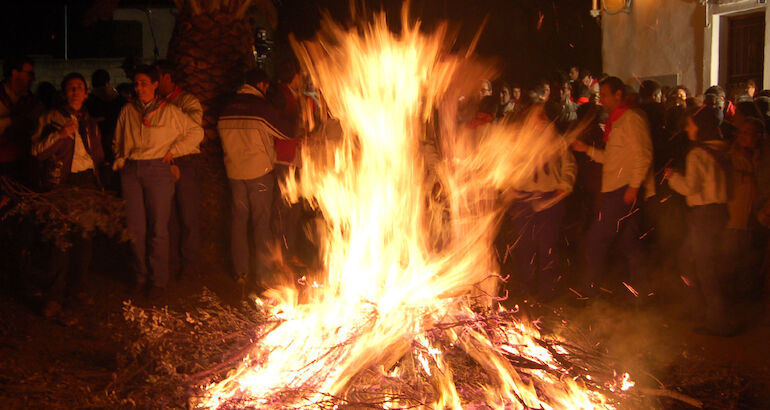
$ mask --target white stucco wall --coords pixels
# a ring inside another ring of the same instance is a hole
[[[175,21],[175,17],[172,13],[172,8],[151,8],[151,14],[152,28],[154,32],[159,53],[159,58],[165,58],[173,30]],[[139,21],[142,25],[142,35],[143,53],[142,58],[152,60],[154,59],[153,51],[154,47],[152,35],[145,10],[137,8],[118,8],[113,13],[113,19],[118,20]]]
[[[611,75],[618,76],[629,84],[638,85],[637,78],[678,74],[681,83],[696,94],[702,93],[704,89],[704,33],[706,14],[705,8],[696,0],[633,0],[631,13],[602,14],[603,44],[603,71]]]

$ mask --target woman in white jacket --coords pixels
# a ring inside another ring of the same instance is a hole
[[[685,130],[693,146],[686,157],[686,169],[683,174],[666,168],[665,175],[671,188],[685,197],[688,206],[687,223],[689,230],[684,249],[686,260],[693,260],[693,264],[688,263],[684,268],[684,274],[692,278],[698,292],[699,303],[698,307],[703,309],[706,322],[704,327],[697,329],[710,334],[728,335],[735,332],[727,319],[726,306],[719,258],[720,240],[727,222],[728,178],[727,170],[729,162],[726,154],[729,147],[728,143],[722,139],[717,113],[714,108],[704,106],[687,115]]]

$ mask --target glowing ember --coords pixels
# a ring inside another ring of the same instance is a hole
[[[395,380],[407,372],[401,358],[408,357],[434,389],[424,406],[457,409],[472,405],[459,395],[448,360],[449,352],[462,351],[489,375],[490,382],[478,388],[483,403],[495,408],[612,408],[605,395],[587,388],[554,357],[568,352],[559,346],[543,344],[536,328],[511,319],[501,320],[494,332],[475,324],[482,319],[471,308],[471,302],[490,304],[497,282],[492,243],[500,213],[497,193],[530,176],[533,169],[560,148],[555,131],[536,114],[517,125],[492,124],[473,129],[457,124],[460,97],[474,93],[480,79],[494,74],[465,59],[450,55],[444,27],[427,36],[403,19],[405,29],[399,34],[391,33],[382,14],[367,26],[348,30],[327,21],[316,41],[293,45],[297,54],[322,93],[330,113],[340,121],[342,136],[313,142],[303,149],[300,179],[287,181],[283,189],[288,198],[305,197],[322,212],[325,221],[321,249],[325,271],[319,275],[321,286],[305,286],[301,294],[293,286],[267,291],[265,306],[280,321],[225,380],[207,387],[198,407],[251,406],[258,408],[307,407],[331,397],[345,397],[351,381],[364,371],[373,371]],[[395,409],[408,403],[396,391],[378,406]],[[626,375],[619,377],[603,391],[626,390],[631,384]],[[440,142],[431,145],[425,129],[440,129]],[[516,369],[510,360],[515,357],[530,364],[526,372]],[[499,311],[499,317],[512,318],[513,312]],[[461,329],[446,323],[468,323]],[[438,116],[439,124],[428,124]]]

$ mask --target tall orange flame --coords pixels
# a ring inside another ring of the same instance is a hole
[[[303,148],[300,178],[287,180],[282,187],[288,199],[307,198],[324,217],[321,249],[324,268],[322,286],[308,288],[301,304],[295,287],[283,287],[266,292],[272,314],[282,321],[225,380],[207,387],[204,399],[196,406],[214,408],[236,400],[242,405],[274,408],[274,394],[294,389],[304,393],[280,398],[286,407],[305,405],[332,395],[343,395],[350,380],[362,370],[380,367],[396,376],[399,370],[391,367],[415,346],[421,347],[415,357],[437,389],[433,408],[463,408],[463,404],[443,353],[424,334],[441,321],[472,318],[471,301],[495,292],[497,269],[490,249],[501,210],[496,196],[525,177],[563,146],[553,128],[535,114],[519,124],[495,123],[474,130],[457,124],[459,97],[478,85],[478,75],[492,73],[450,53],[444,25],[431,34],[421,34],[419,24],[410,25],[405,14],[401,33],[391,32],[382,13],[366,26],[347,29],[326,20],[315,41],[294,44],[295,51],[325,99],[330,113],[340,121],[341,135],[317,140]],[[567,377],[563,380],[550,372],[534,370],[524,379],[504,357],[512,351],[555,370],[558,366],[550,352],[532,339],[540,336],[536,330],[519,322],[505,328],[506,343],[494,343],[482,330],[443,331],[455,346],[461,346],[495,380],[484,388],[487,404],[497,408],[521,408],[521,401],[531,408],[610,408],[604,397]],[[426,138],[428,127],[438,128],[440,139]],[[398,399],[382,406],[399,407]],[[434,187],[443,187],[437,196]]]

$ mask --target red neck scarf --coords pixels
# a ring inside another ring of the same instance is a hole
[[[612,111],[609,116],[605,123],[604,134],[604,139],[603,137],[604,142],[607,142],[612,128],[612,124],[624,115],[627,110],[628,112],[629,106],[624,103],[622,103]]]
[[[164,99],[160,100],[156,97],[149,103],[145,105],[140,101],[137,100],[135,103],[136,108],[142,115],[142,122],[145,127],[150,127],[149,116],[160,110],[162,108],[167,104],[168,100]]]
[[[180,87],[179,86],[175,86],[175,89],[169,95],[165,97],[165,100],[170,102],[178,96],[182,91]]]
[[[471,129],[475,129],[481,126],[489,123],[493,121],[493,116],[490,114],[482,112],[477,112],[474,118],[469,121],[467,125]]]

